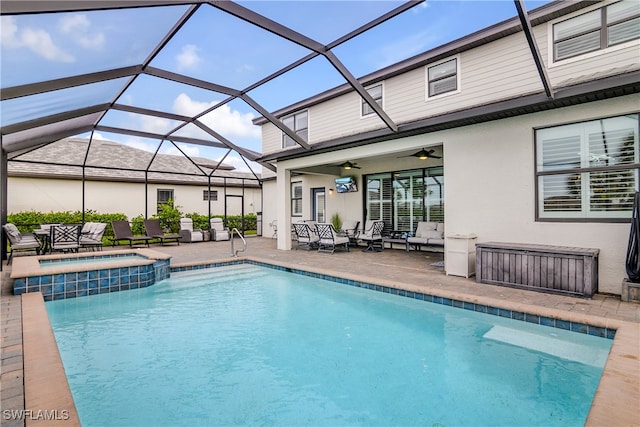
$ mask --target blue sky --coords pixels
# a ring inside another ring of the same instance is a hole
[[[185,11],[185,5],[155,8],[16,16],[3,16],[1,23],[1,88],[131,65],[140,64]],[[151,66],[241,90],[310,52],[302,48],[204,4],[179,32],[153,60]],[[445,1],[429,0],[333,50],[356,78],[517,15],[514,3],[510,0],[482,1]],[[243,5],[324,44],[328,43],[401,4],[396,1],[241,1]],[[224,99],[224,95],[148,76],[142,76],[118,99],[118,103],[188,115],[194,115]],[[250,92],[250,96],[268,110],[273,111],[345,82],[327,61],[319,57],[297,69]],[[68,89],[62,94],[41,94],[36,104],[32,99],[9,100],[2,103],[2,125],[25,121],[40,116],[110,101],[121,87],[122,81],[101,83],[90,87]],[[202,121],[237,145],[260,152],[260,130],[250,123],[259,114],[242,101],[235,101],[203,117]],[[115,111],[107,115],[102,124],[165,133],[177,125],[166,120]],[[102,137],[153,151],[159,141],[105,133]],[[189,146],[184,149],[191,154],[219,160],[225,152],[198,146]],[[178,134],[211,139],[194,125],[181,130]],[[244,169],[235,153],[224,161]],[[525,6],[530,10],[548,1],[526,1]]]

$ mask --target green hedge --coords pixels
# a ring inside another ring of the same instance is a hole
[[[52,212],[46,213],[34,211],[29,211],[9,214],[6,222],[15,224],[21,232],[31,232],[42,224],[60,223],[65,224],[82,224],[82,212],[78,211]],[[179,219],[184,216],[192,219],[195,227],[205,230],[210,228],[208,216],[195,213],[182,215],[177,208],[171,206],[166,208],[158,215],[153,215],[151,219],[159,219],[163,229],[176,233],[179,229]],[[119,220],[130,220],[125,214],[120,213],[102,214],[90,210],[85,212],[85,222],[102,222],[107,224],[104,237],[110,240],[114,236],[110,221]],[[257,229],[257,215],[249,214],[244,216],[244,229],[242,228],[242,215],[228,216],[225,225],[231,229],[236,228],[244,234],[255,234]],[[143,223],[145,218],[142,214],[130,219],[132,231],[137,235],[146,235]],[[220,214],[212,216],[223,218]]]

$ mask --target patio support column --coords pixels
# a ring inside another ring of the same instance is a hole
[[[277,178],[276,182],[277,190],[277,213],[276,217],[278,226],[277,229],[277,249],[284,250],[291,250],[291,171],[280,165],[277,169]]]
[[[7,184],[8,178],[7,174],[8,164],[8,159],[7,152],[0,146],[0,227],[6,223],[7,219],[7,206],[8,202],[7,191],[8,186]],[[0,271],[2,271],[2,263],[1,261],[7,259],[7,253],[6,249],[7,245],[7,240],[4,232],[0,229]]]

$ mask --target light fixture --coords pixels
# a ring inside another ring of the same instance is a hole
[[[435,150],[434,149],[428,150],[427,150],[423,148],[417,152],[412,154],[408,156],[400,156],[403,157],[415,157],[421,160],[426,160],[430,158],[439,159],[442,157],[434,154]]]
[[[414,156],[421,160],[427,160],[429,157],[428,153],[423,149],[418,152],[414,154]]]
[[[334,190],[332,189],[333,188],[329,189],[329,194],[332,195],[333,195]]]
[[[349,162],[351,161],[347,161],[343,163],[338,165],[339,166],[346,170],[356,169],[360,169],[360,167],[355,163]]]

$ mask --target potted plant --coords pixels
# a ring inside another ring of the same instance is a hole
[[[331,222],[336,231],[341,231],[342,221],[340,214],[338,213],[334,213],[331,218]]]

